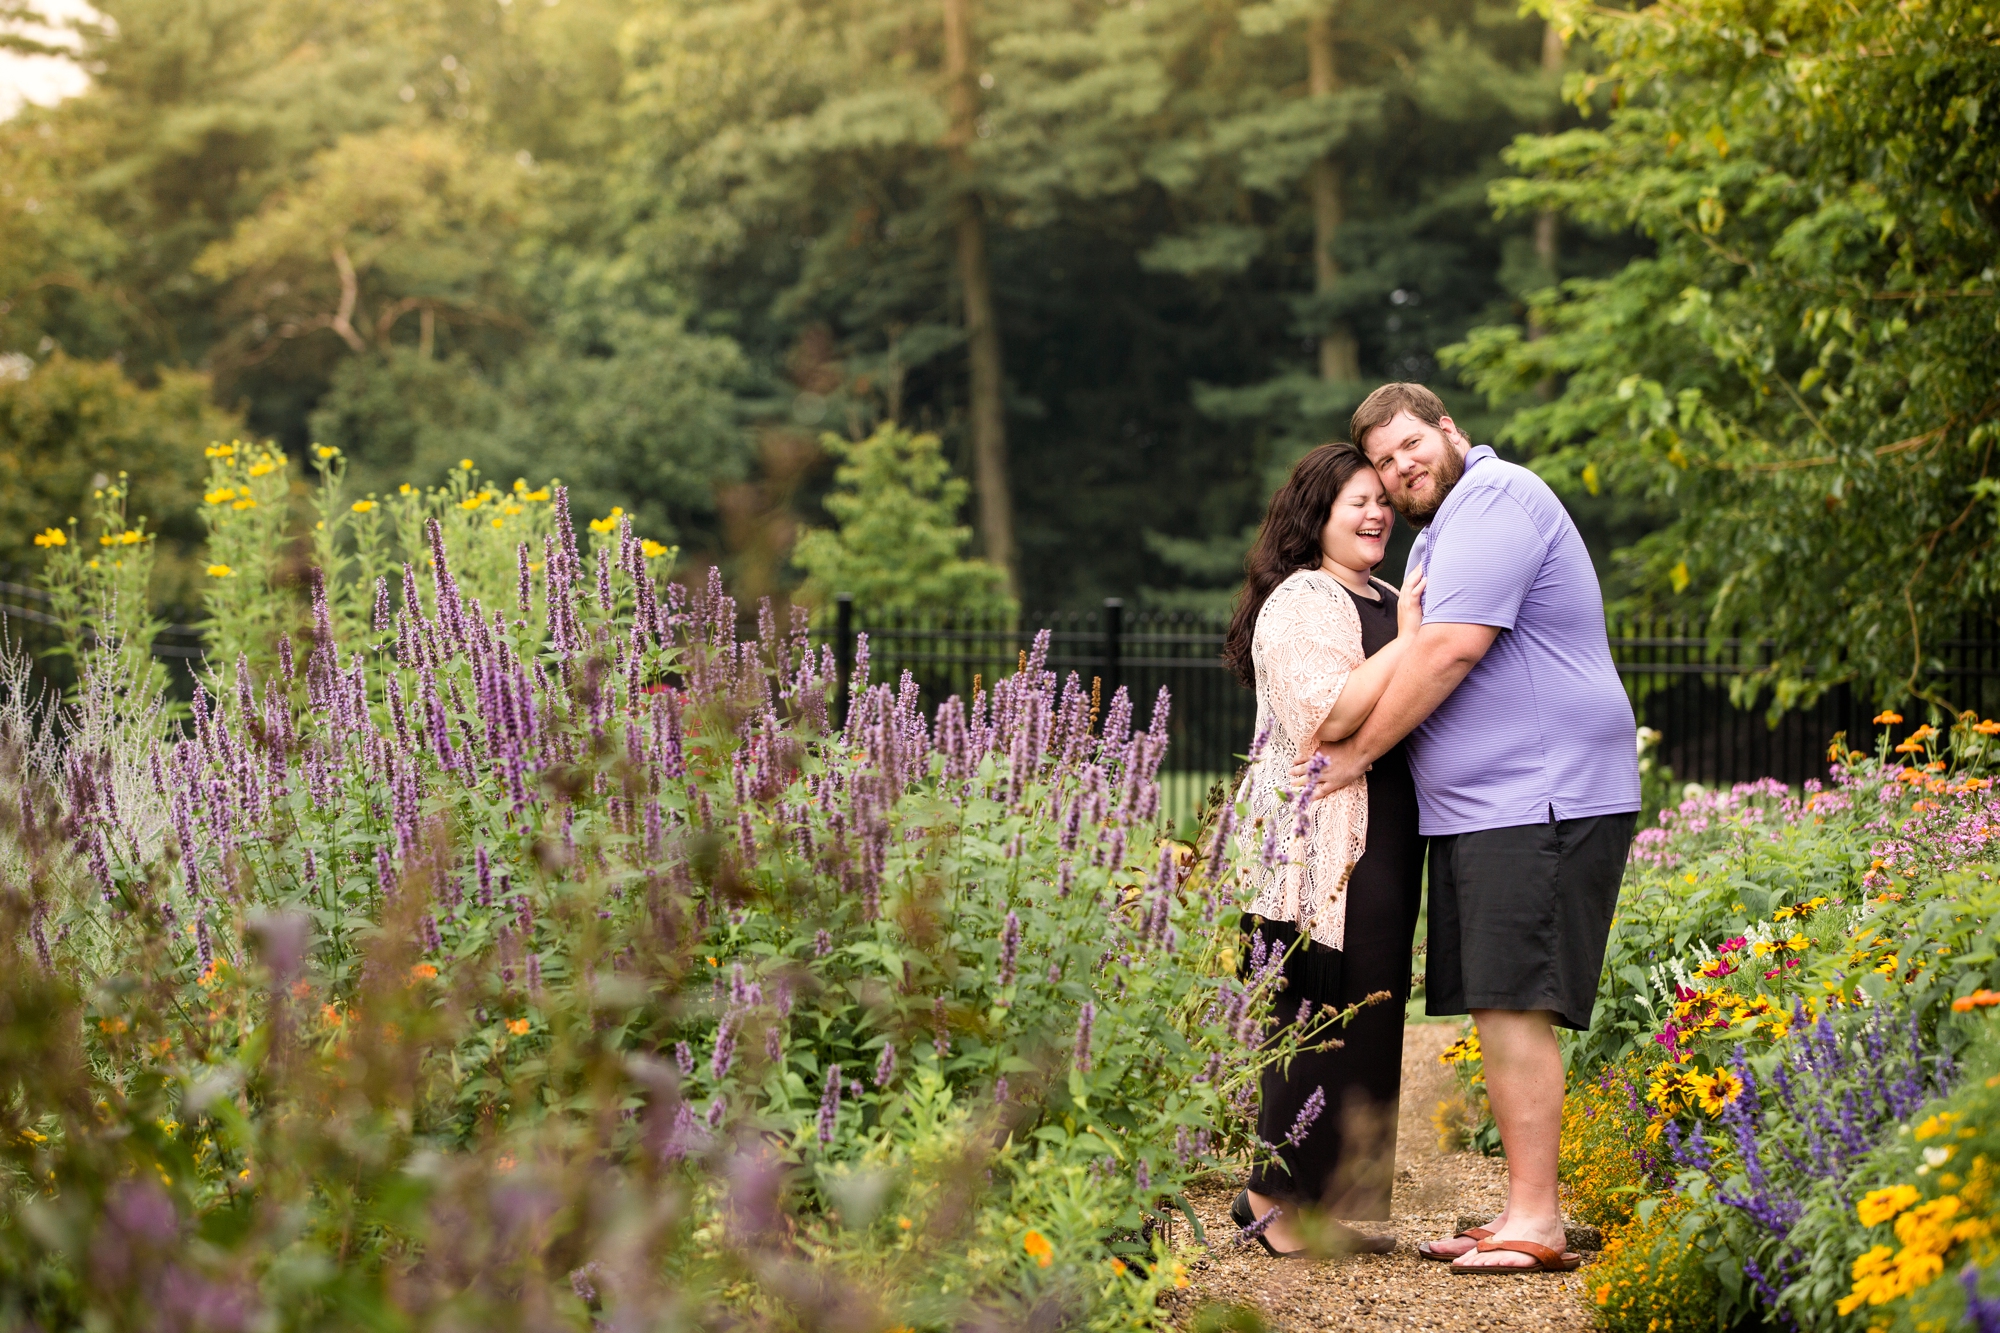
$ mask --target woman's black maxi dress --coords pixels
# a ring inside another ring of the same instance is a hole
[[[1356,1003],[1375,991],[1391,997],[1362,1009],[1344,1029],[1335,1029],[1340,1049],[1298,1055],[1284,1071],[1268,1067],[1261,1077],[1258,1134],[1267,1143],[1279,1145],[1284,1165],[1260,1162],[1250,1176],[1249,1189],[1263,1196],[1305,1204],[1341,1220],[1385,1220],[1390,1217],[1405,1012],[1411,985],[1411,950],[1419,911],[1425,841],[1418,832],[1418,806],[1405,748],[1401,743],[1375,762],[1367,776],[1368,818],[1365,852],[1349,878],[1343,950],[1335,951],[1308,939],[1285,963],[1286,986],[1273,1005],[1279,1032],[1295,1020],[1301,1001],[1312,1000],[1314,1011]],[[1397,637],[1396,594],[1378,587],[1379,601],[1347,591],[1360,617],[1364,652],[1370,657]],[[1297,938],[1296,926],[1245,915],[1244,929],[1262,932],[1268,948],[1290,949]],[[1282,1146],[1316,1087],[1324,1092],[1325,1108],[1296,1147]]]

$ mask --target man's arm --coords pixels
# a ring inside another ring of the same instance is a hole
[[[1423,722],[1443,702],[1489,650],[1501,630],[1487,625],[1431,622],[1423,625],[1369,716],[1352,736],[1338,743],[1319,747],[1328,764],[1313,794],[1315,800],[1356,780],[1374,762]],[[1293,776],[1304,776],[1304,765],[1293,768]]]

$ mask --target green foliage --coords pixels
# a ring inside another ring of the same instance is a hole
[[[469,455],[492,475],[530,477],[560,472],[580,509],[593,513],[628,503],[641,527],[663,536],[712,535],[701,520],[714,509],[717,488],[740,479],[748,469],[748,443],[731,388],[749,379],[742,355],[730,340],[689,332],[678,319],[632,311],[563,315],[555,331],[511,361],[495,382],[462,352],[439,360],[400,346],[345,360],[309,420],[313,441],[339,449],[351,465],[350,487],[358,494],[389,491],[408,477],[438,477]]]
[[[1885,727],[1872,757],[1839,745],[1830,783],[1793,794],[1771,782],[1688,796],[1640,838],[1622,893],[1592,1030],[1571,1040],[1563,1170],[1570,1211],[1592,1217],[1634,1216],[1591,1284],[1602,1328],[1637,1329],[1654,1317],[1698,1315],[1707,1328],[1774,1319],[1808,1329],[1951,1327],[1966,1309],[1959,1269],[1991,1262],[1997,1223],[1988,1160],[1965,1105],[1985,1105],[1998,1085],[1990,1013],[2000,1005],[1991,785],[1996,725],[1966,714],[1947,733],[1923,726],[1902,740]],[[1907,1192],[1884,1213],[1874,1192],[1899,1185]]]
[[[165,1310],[279,1329],[793,1325],[839,1309],[866,1327],[950,1328],[985,1317],[1105,1330],[1166,1325],[1160,1294],[1186,1283],[1185,1183],[1253,1143],[1245,1117],[1262,1063],[1333,1036],[1352,1010],[1259,1049],[1278,963],[1239,981],[1227,862],[1165,839],[1156,815],[1165,723],[1137,732],[1122,692],[1096,729],[1083,683],[1045,671],[1045,641],[1016,674],[926,720],[888,685],[862,692],[843,726],[827,716],[834,684],[799,621],[738,643],[736,608],[713,575],[701,591],[662,585],[654,551],[623,514],[590,522],[574,547],[564,491],[499,490],[462,466],[444,486],[351,501],[340,455],[324,448],[309,526],[288,518],[288,461],[261,447],[210,448],[210,549],[233,559],[211,598],[215,670],[185,729],[163,730],[142,695],[110,700],[91,656],[78,700],[38,731],[18,690],[0,690],[0,1046],[11,1081],[0,1125],[0,1319],[50,1328],[138,1326]]]
[[[1603,1254],[1590,1269],[1585,1283],[1593,1305],[1593,1325],[1607,1333],[1713,1333],[1724,1326],[1718,1318],[1719,1287],[1700,1250],[1690,1245],[1683,1230],[1688,1208],[1679,1198],[1643,1200],[1638,1213],[1607,1236]]]
[[[1884,698],[1916,686],[1945,701],[1950,688],[1933,683],[1933,645],[1994,594],[1994,351],[1995,139],[1982,115],[2000,78],[1987,6],[1967,1],[1912,7],[1880,1],[1837,7],[1716,0],[1696,6],[1625,11],[1556,4],[1558,20],[1588,38],[1608,62],[1601,74],[1571,84],[1580,105],[1608,90],[1614,105],[1597,125],[1516,143],[1509,157],[1527,176],[1495,186],[1502,210],[1553,209],[1590,227],[1640,230],[1657,248],[1612,276],[1545,289],[1534,301],[1541,338],[1509,325],[1486,326],[1445,357],[1497,403],[1520,407],[1503,437],[1533,453],[1544,476],[1572,488],[1583,478],[1653,500],[1674,520],[1633,550],[1634,576],[1649,600],[1700,599],[1716,629],[1775,641],[1769,672],[1739,682],[1746,691],[1774,684],[1783,703],[1847,681]],[[1546,403],[1527,397],[1540,385],[1561,386]]]
[[[793,559],[808,577],[801,591],[807,600],[825,606],[837,593],[853,593],[859,605],[871,609],[1010,615],[1017,609],[1005,589],[1004,573],[997,566],[965,556],[971,530],[953,521],[966,497],[967,483],[952,476],[936,435],[912,433],[893,423],[885,423],[866,439],[850,442],[830,433],[822,437],[822,447],[842,461],[824,507],[840,522],[837,530],[812,530],[800,537]]]
[[[130,491],[121,498],[136,525],[161,535],[168,546],[150,593],[153,604],[191,604],[199,576],[191,561],[200,539],[201,447],[240,428],[234,416],[211,406],[207,377],[181,373],[165,375],[154,390],[136,387],[116,364],[80,361],[58,353],[18,377],[0,377],[0,563],[14,568],[16,581],[40,563],[33,535],[88,513],[93,494],[130,474]],[[93,546],[99,532],[85,533]]]

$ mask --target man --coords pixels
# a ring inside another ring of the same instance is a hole
[[[1587,1028],[1640,798],[1633,713],[1610,656],[1600,588],[1578,530],[1551,489],[1534,474],[1468,442],[1433,393],[1421,385],[1398,383],[1377,388],[1354,413],[1350,434],[1376,468],[1395,509],[1422,530],[1410,557],[1427,575],[1422,628],[1374,710],[1353,737],[1322,750],[1330,765],[1314,795],[1346,785],[1405,736],[1419,799],[1421,831],[1430,837],[1427,1013],[1472,1015],[1481,1044],[1487,1089],[1509,1163],[1508,1206],[1484,1227],[1419,1247],[1424,1257],[1453,1260],[1454,1271],[1485,1274],[1568,1267],[1556,1180],[1564,1075],[1554,1027]]]

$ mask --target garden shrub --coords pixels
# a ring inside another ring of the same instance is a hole
[[[1610,1333],[1669,1333],[1718,1329],[1717,1282],[1700,1252],[1691,1246],[1682,1229],[1689,1211],[1685,1200],[1672,1195],[1650,1201],[1607,1233],[1604,1250],[1586,1274],[1596,1324]]]
[[[1573,1220],[1610,1231],[1631,1221],[1638,1202],[1672,1182],[1660,1141],[1663,1124],[1660,1111],[1645,1099],[1650,1078],[1650,1064],[1633,1055],[1616,1067],[1607,1066],[1591,1078],[1574,1081],[1565,1098],[1558,1168],[1567,1213]]]
[[[1608,954],[1603,997],[1591,1031],[1568,1040],[1571,1081],[1563,1161],[1567,1208],[1578,1217],[1613,1217],[1636,1204],[1635,1222],[1605,1272],[1622,1274],[1598,1304],[1601,1324],[1625,1328],[1628,1313],[1683,1308],[1668,1294],[1656,1308],[1640,1286],[1678,1292],[1683,1264],[1698,1263],[1709,1276],[1713,1324],[1772,1319],[1801,1329],[1871,1327],[1864,1304],[1839,1308],[1856,1288],[1855,1263],[1883,1243],[1887,1222],[1871,1240],[1856,1211],[1860,1200],[1897,1182],[1916,1188],[1913,1136],[1935,1098],[1978,1095],[1957,1085],[1999,974],[1992,935],[2000,906],[1991,868],[2000,815],[1987,775],[1999,726],[1970,714],[1896,738],[1901,718],[1886,713],[1874,756],[1834,745],[1829,782],[1792,792],[1773,782],[1691,794],[1636,841]],[[1981,1238],[1965,1234],[1898,1310],[1925,1305],[1909,1327],[1950,1328],[1974,1315],[1959,1276]],[[1626,1134],[1657,1144],[1657,1170],[1676,1177],[1662,1193],[1662,1179],[1632,1180],[1598,1121],[1619,1114],[1618,1087],[1625,1087]],[[1656,1252],[1646,1210],[1672,1208],[1681,1247],[1667,1267],[1631,1256]],[[1952,1227],[1968,1226],[1979,1191],[1958,1190]],[[1900,1243],[1871,1261],[1876,1279],[1911,1245]],[[1938,1243],[1936,1230],[1912,1231],[1919,1249]]]
[[[1258,1064],[1334,1032],[1340,1013],[1259,1052],[1276,958],[1239,980],[1221,854],[1161,837],[1156,783],[1169,701],[1142,727],[1122,690],[1098,709],[1087,683],[1045,670],[1045,639],[1007,676],[923,714],[913,684],[868,686],[865,642],[843,722],[832,654],[761,606],[750,638],[715,574],[690,589],[663,580],[671,554],[616,512],[573,528],[561,486],[488,485],[467,460],[442,487],[350,498],[339,453],[323,449],[308,523],[294,525],[284,456],[237,443],[209,449],[209,672],[182,726],[117,631],[78,644],[83,689],[61,707],[28,698],[18,658],[0,666],[0,1060],[10,1084],[0,1108],[0,1323],[226,1329],[815,1325],[928,1329],[1013,1321],[1107,1328],[1160,1323],[1159,1294],[1188,1282],[1180,1251],[1197,1229],[1180,1193],[1191,1176],[1246,1148]],[[100,534],[89,527],[55,559],[85,618],[116,630],[120,571],[75,560]]]

